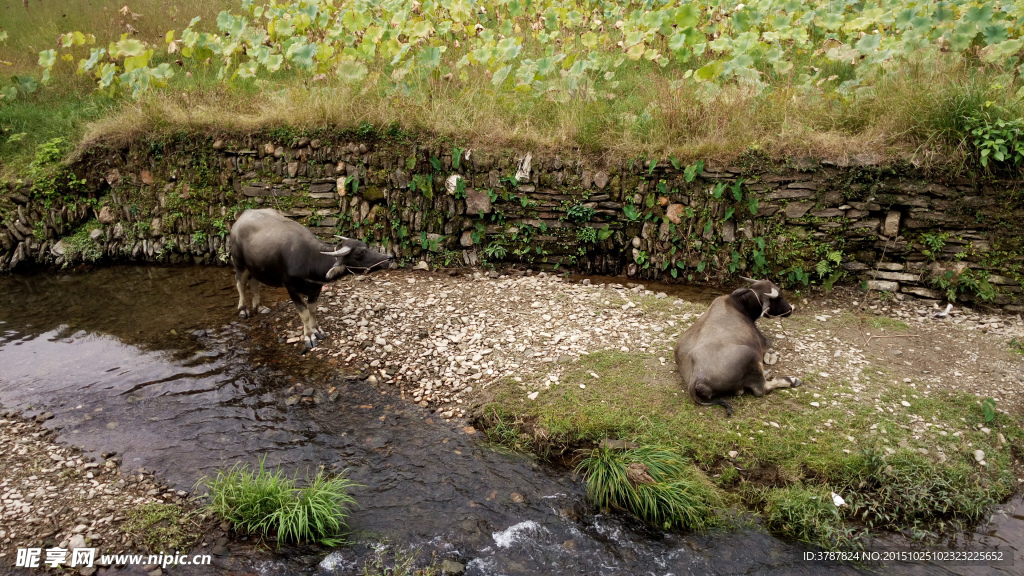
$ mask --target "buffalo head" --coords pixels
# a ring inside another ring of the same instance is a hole
[[[326,281],[334,281],[348,271],[355,273],[364,273],[388,268],[391,263],[391,257],[371,249],[364,243],[358,240],[338,236],[343,241],[336,250],[321,253],[335,258],[334,264],[326,274]]]
[[[757,280],[750,278],[740,277],[749,283],[749,287],[741,288],[733,292],[733,297],[740,301],[750,317],[755,320],[761,317],[789,316],[794,308],[783,296],[778,286],[768,280]]]

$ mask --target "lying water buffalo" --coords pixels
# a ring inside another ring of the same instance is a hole
[[[713,397],[723,394],[741,395],[748,388],[757,398],[776,388],[798,387],[801,383],[800,379],[789,377],[765,381],[763,358],[771,344],[754,323],[762,316],[788,316],[794,309],[782,296],[778,287],[769,281],[744,278],[750,286],[737,289],[729,295],[716,298],[708,309],[679,339],[674,349],[676,364],[691,399],[699,405],[720,405],[726,407],[727,417],[732,415],[732,406],[726,399]]]
[[[249,315],[245,305],[245,289],[248,284],[252,294],[252,309],[258,312],[260,308],[259,283],[275,287],[285,287],[298,310],[302,323],[306,351],[312,348],[327,335],[318,327],[315,315],[316,303],[324,284],[334,281],[348,271],[367,272],[388,267],[391,261],[390,257],[372,250],[358,240],[342,238],[342,245],[336,248],[321,241],[307,228],[272,209],[260,209],[243,211],[231,229],[231,260],[236,272],[236,284],[239,294],[238,310],[244,319]]]

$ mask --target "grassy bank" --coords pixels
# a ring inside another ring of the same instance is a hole
[[[862,154],[877,161],[899,158],[934,165],[968,166],[987,156],[1013,167],[1021,156],[1013,146],[1021,127],[1020,81],[1011,73],[1020,53],[1016,15],[971,2],[957,2],[934,12],[911,4],[868,10],[771,2],[650,6],[639,3],[556,1],[519,3],[369,3],[287,2],[271,7],[257,2],[163,3],[141,0],[128,5],[100,0],[72,5],[45,0],[27,4],[7,3],[0,10],[8,38],[0,44],[0,55],[13,79],[0,87],[0,157],[11,175],[29,162],[34,146],[57,135],[88,142],[129,143],[185,130],[203,134],[241,132],[287,126],[300,130],[396,125],[405,130],[452,137],[470,146],[548,146],[664,158],[728,160],[747,150],[842,159]]]
[[[881,530],[899,530],[913,537],[928,538],[979,520],[988,508],[1018,490],[1019,457],[1012,449],[1024,442],[1020,416],[992,409],[995,405],[970,394],[916,384],[901,376],[902,360],[894,363],[881,356],[847,361],[861,366],[858,377],[836,376],[808,364],[785,373],[806,380],[802,388],[777,391],[759,400],[749,395],[734,399],[735,415],[727,419],[720,407],[698,407],[692,403],[678,381],[669,347],[646,354],[608,350],[582,356],[553,386],[544,379],[501,382],[492,401],[483,407],[481,421],[490,439],[517,449],[549,456],[562,453],[573,460],[607,458],[609,449],[593,449],[605,439],[617,439],[610,450],[625,449],[626,462],[643,461],[642,451],[668,451],[691,464],[690,476],[704,476],[715,487],[712,496],[687,488],[703,521],[713,522],[715,498],[759,513],[770,531],[828,548],[854,545]],[[593,497],[595,487],[609,483],[587,471],[591,497],[603,507],[625,509],[645,519],[648,505],[638,506],[623,498]],[[861,324],[873,334],[903,334],[909,329],[905,322],[879,317],[865,317]],[[786,321],[790,338],[813,338],[823,330],[813,318]],[[635,479],[616,483],[627,490],[642,487]],[[833,492],[846,501],[839,507],[833,502]],[[691,518],[679,525],[701,526]],[[802,353],[811,357],[818,352],[812,348]],[[840,321],[857,322],[853,314]]]

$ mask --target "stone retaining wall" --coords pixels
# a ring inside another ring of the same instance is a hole
[[[941,299],[950,287],[961,300],[984,299],[1020,312],[1024,210],[1018,181],[928,177],[907,166],[821,164],[804,158],[781,164],[750,156],[733,165],[706,164],[702,171],[665,159],[595,159],[570,153],[466,150],[444,143],[395,142],[384,139],[277,137],[263,135],[235,141],[177,141],[117,150],[93,149],[71,166],[85,182],[85,191],[46,199],[30,184],[8,184],[0,204],[0,272],[37,263],[62,265],[107,259],[179,262],[226,262],[226,235],[236,214],[246,207],[274,206],[326,238],[337,233],[362,238],[405,260],[424,259],[437,267],[517,262],[534,268],[685,282],[721,282],[736,274],[770,276],[789,286],[854,281],[875,289]]]

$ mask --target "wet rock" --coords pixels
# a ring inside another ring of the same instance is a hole
[[[286,400],[286,406],[293,406],[299,403],[302,397],[301,395],[295,394],[296,395],[289,396]]]
[[[40,414],[35,417],[35,422],[42,423],[50,419],[54,418],[54,413],[47,411]]]
[[[450,559],[444,559],[441,563],[439,567],[441,574],[457,575],[462,574],[465,570],[465,565]]]

